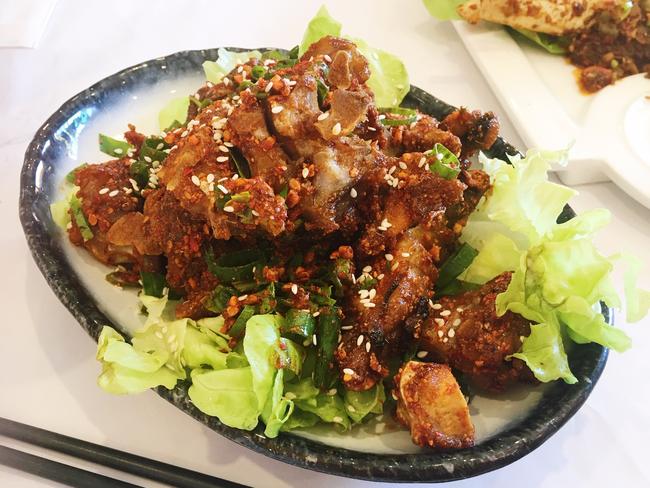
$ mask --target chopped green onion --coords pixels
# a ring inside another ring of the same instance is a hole
[[[167,155],[162,149],[167,148],[167,146],[163,139],[154,137],[145,139],[140,149],[139,156],[140,160],[143,160],[149,164],[154,161],[161,163],[166,159]],[[152,161],[147,161],[147,158],[151,160]],[[160,147],[161,149],[157,149]]]
[[[472,262],[479,252],[467,243],[463,243],[442,265],[439,270],[439,275],[435,286],[439,289],[443,289],[461,274]]]
[[[298,336],[302,338],[309,338],[313,335],[316,324],[316,320],[312,315],[310,311],[291,308],[285,313],[285,320],[282,326],[281,331],[282,334],[290,334]]]
[[[380,122],[385,126],[390,126],[409,125],[417,121],[417,110],[401,107],[395,107],[391,108],[387,107],[377,109],[382,113],[388,113],[405,116],[405,118],[393,119],[382,119]]]
[[[76,174],[79,170],[84,168],[88,166],[88,163],[83,163],[72,170],[67,174],[65,178],[67,182],[74,184],[76,180]]]
[[[445,296],[454,296],[465,292],[474,290],[480,288],[480,285],[456,279],[455,279],[450,283],[442,288],[436,288],[435,294],[440,297]]]
[[[122,140],[118,140],[110,137],[103,134],[99,134],[99,147],[100,151],[113,157],[122,158],[127,156],[128,152],[134,149],[128,142]]]
[[[152,296],[159,298],[163,297],[163,291],[167,285],[166,280],[164,275],[160,273],[150,272],[140,272],[141,279],[142,283],[142,288],[145,295]]]
[[[253,82],[249,80],[243,80],[237,87],[237,91],[240,92],[252,86],[253,86]]]
[[[241,178],[251,178],[251,171],[247,160],[237,147],[231,147],[230,150],[231,157],[236,167],[238,173]]]
[[[74,193],[70,198],[70,211],[81,234],[84,241],[88,241],[92,239],[94,235],[82,211],[81,202],[77,196]]]
[[[204,248],[203,255],[208,267],[209,271],[221,280],[226,282],[243,281],[251,281],[254,277],[254,269],[261,270],[263,266],[265,259],[264,253],[258,249],[249,249],[225,254],[216,259],[213,250],[209,245]]]
[[[245,305],[237,318],[227,333],[232,337],[237,338],[242,338],[245,332],[246,324],[251,317],[256,314],[256,308],[252,305]]]
[[[313,375],[313,380],[316,387],[323,388],[327,388],[331,384],[333,377],[332,362],[335,349],[337,347],[341,324],[337,306],[323,311],[319,316],[317,334],[317,341],[318,353]]]
[[[190,102],[194,103],[197,107],[199,111],[212,104],[212,100],[210,98],[206,98],[202,100],[200,100],[194,97],[195,96],[190,96],[189,98]]]
[[[281,197],[286,199],[286,198],[288,194],[288,185],[285,184],[280,190],[278,194]]]
[[[329,88],[324,82],[319,79],[317,82],[317,94],[319,107],[323,107],[324,102],[329,92]]]
[[[298,59],[299,53],[299,47],[300,46],[296,45],[289,51],[288,56],[291,59]]]
[[[448,180],[451,180],[456,178],[460,172],[460,162],[455,154],[454,154],[442,144],[436,143],[433,149],[425,153],[428,156],[433,158],[433,161],[429,167],[431,171]]]
[[[136,161],[129,166],[129,172],[131,176],[138,184],[140,188],[144,188],[148,184],[149,178],[149,171],[150,165],[144,161]]]
[[[251,195],[249,191],[245,191],[231,195],[230,201],[241,203],[248,203],[250,200]]]
[[[228,302],[232,296],[237,296],[237,291],[230,287],[222,285],[218,285],[213,291],[209,298],[204,302],[204,306],[211,311],[220,314],[226,309]]]
[[[417,110],[409,108],[403,107],[382,107],[377,109],[381,113],[390,113],[399,115],[412,116],[417,116]]]
[[[303,362],[305,356],[305,352],[302,347],[289,339],[285,338],[279,338],[279,345],[276,349],[278,356],[276,363],[277,369],[283,369],[293,372],[296,376],[300,376]]]
[[[267,92],[263,91],[259,91],[255,93],[255,97],[260,100],[267,99],[269,95],[268,94]]]
[[[263,65],[257,65],[252,68],[251,73],[251,80],[256,81],[260,78],[265,74],[266,70]]]

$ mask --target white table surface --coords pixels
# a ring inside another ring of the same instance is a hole
[[[372,483],[339,478],[295,468],[254,453],[217,435],[150,392],[132,397],[111,397],[94,385],[99,368],[94,359],[95,345],[52,293],[31,259],[18,219],[19,174],[26,147],[39,125],[68,98],[105,76],[141,61],[181,50],[222,46],[291,46],[299,42],[308,19],[315,13],[322,1],[217,1],[99,2],[61,0],[37,50],[0,49],[0,217],[0,300],[4,317],[0,326],[0,415],[9,418],[253,486],[362,487]],[[650,320],[627,326],[621,316],[617,323],[631,335],[636,345],[624,354],[611,354],[606,370],[588,402],[564,428],[535,452],[510,466],[477,478],[449,484],[454,487],[571,487],[650,486],[647,439],[650,428],[650,393],[645,384],[650,374],[649,346]],[[431,20],[419,1],[371,1],[329,0],[330,12],[343,23],[345,31],[398,54],[406,63],[413,82],[450,103],[503,113],[450,25]],[[646,259],[650,242],[650,213],[611,184],[583,186],[573,204],[578,211],[605,206],[613,212],[613,224],[597,239],[605,255],[625,250]],[[46,481],[0,466],[0,487],[51,486]],[[502,117],[503,135],[516,145],[521,144],[512,126]],[[161,486],[101,468],[102,473],[151,486]],[[650,289],[650,278],[644,274],[641,282]],[[0,444],[20,445],[1,437]]]

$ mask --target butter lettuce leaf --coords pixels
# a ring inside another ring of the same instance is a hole
[[[602,209],[583,213],[562,224],[555,222],[558,215],[575,191],[548,181],[547,173],[552,163],[566,160],[566,152],[531,151],[524,157],[512,157],[510,163],[481,155],[480,159],[493,184],[491,194],[480,202],[476,210],[470,217],[462,238],[480,251],[461,279],[475,283],[484,283],[506,271],[513,272],[508,289],[496,297],[496,311],[500,316],[509,311],[519,314],[531,322],[531,335],[523,340],[522,349],[512,356],[524,360],[540,381],[551,381],[560,378],[569,383],[576,382],[567,362],[565,347],[567,339],[579,343],[595,342],[617,351],[625,351],[632,343],[622,329],[609,325],[600,312],[600,301],[619,308],[622,303],[612,283],[612,273],[618,256],[608,257],[602,255],[594,245],[594,237],[610,220],[610,213]],[[650,306],[650,293],[635,286],[641,264],[634,260],[626,273],[625,293],[629,318],[637,320],[646,315]]]
[[[376,105],[382,107],[391,107],[398,106],[410,88],[408,73],[402,61],[397,57],[383,50],[371,47],[364,40],[345,36],[356,44],[359,50],[366,58],[370,68],[371,76],[367,83],[374,93]],[[309,23],[299,47],[299,55],[304,54],[311,44],[326,36],[341,36],[341,24],[330,16],[326,8],[323,5],[316,15]]]
[[[188,391],[190,399],[195,406],[205,414],[216,417],[223,423],[231,427],[246,430],[252,430],[257,426],[259,416],[261,412],[258,406],[258,399],[253,386],[253,375],[251,367],[215,370],[203,369],[193,369],[191,375],[192,384]]]
[[[439,20],[450,20],[459,19],[460,17],[457,11],[457,7],[467,2],[467,0],[423,0],[423,3],[430,15]]]
[[[257,50],[240,52],[230,51],[224,48],[219,48],[217,60],[213,61],[206,61],[202,64],[207,81],[217,84],[221,82],[222,78],[235,68],[237,64],[247,62],[249,59],[254,58],[258,59],[262,57],[262,53]]]
[[[162,132],[176,126],[181,126],[186,122],[187,118],[190,101],[189,97],[185,96],[186,97],[180,97],[170,100],[159,113],[158,119],[159,123],[159,127]]]

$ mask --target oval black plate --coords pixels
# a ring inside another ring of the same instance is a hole
[[[215,431],[241,445],[276,459],[305,468],[332,474],[378,481],[448,481],[470,477],[502,467],[524,456],[539,446],[561,427],[585,402],[606,363],[607,349],[594,344],[575,346],[571,353],[570,366],[580,383],[571,386],[558,381],[547,389],[540,402],[523,421],[473,448],[452,452],[425,451],[417,454],[390,455],[370,454],[333,447],[287,434],[271,439],[264,437],[262,427],[250,432],[230,428],[198,411],[187,398],[187,385],[180,385],[171,391],[159,387],[158,394]],[[88,120],[135,87],[182,75],[202,73],[202,61],[217,59],[217,49],[180,52],[139,64],[108,77],[67,101],[39,129],[27,150],[21,176],[20,219],[34,259],[54,292],[89,334],[97,341],[102,326],[111,323],[87,292],[65,257],[59,241],[51,237],[56,229],[48,209],[59,181],[54,181],[54,170],[69,144],[75,142]],[[415,107],[440,119],[455,108],[412,86],[403,105]],[[517,151],[500,138],[490,152],[490,156],[502,158]],[[558,220],[566,221],[575,215],[567,206]],[[603,313],[609,318],[611,312],[603,307]]]

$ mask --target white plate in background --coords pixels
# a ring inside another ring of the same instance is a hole
[[[582,94],[575,79],[576,68],[562,56],[550,54],[526,41],[517,42],[502,26],[486,23],[471,25],[463,21],[454,21],[454,27],[528,148],[557,149],[571,147],[569,165],[565,168],[556,168],[558,176],[564,184],[573,185],[611,180],[639,202],[650,208],[650,80],[641,74],[625,78],[593,95]]]

